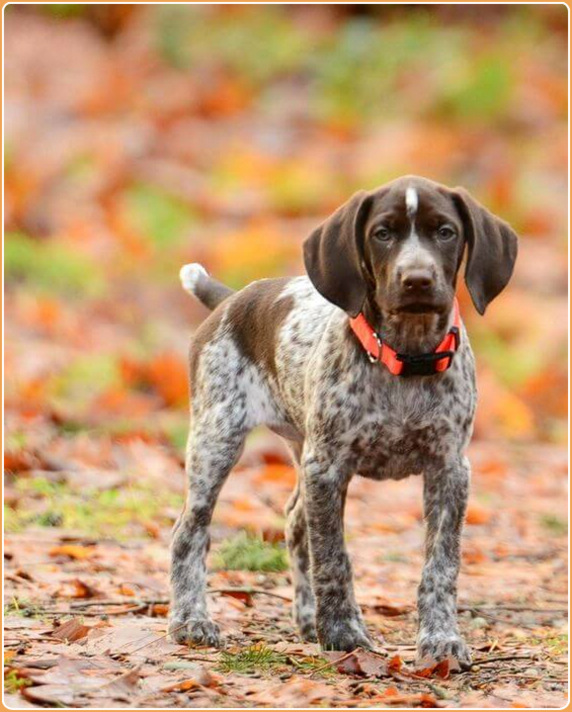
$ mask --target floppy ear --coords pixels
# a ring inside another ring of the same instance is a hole
[[[318,291],[328,300],[354,317],[359,314],[366,296],[366,284],[361,265],[363,252],[364,229],[372,196],[364,191],[360,191],[339,208],[306,239],[303,246],[305,267],[311,281]]]
[[[462,219],[468,253],[465,274],[465,281],[476,309],[482,315],[491,301],[506,287],[512,275],[517,254],[517,236],[508,224],[491,213],[476,201],[463,189],[454,189],[453,198]]]

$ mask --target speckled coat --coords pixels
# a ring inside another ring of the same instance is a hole
[[[456,624],[456,599],[460,552],[460,537],[469,488],[470,468],[464,453],[471,434],[476,401],[474,358],[463,326],[459,348],[447,372],[403,379],[390,374],[380,363],[372,363],[349,327],[348,313],[357,312],[330,295],[310,251],[323,248],[324,226],[307,242],[306,263],[310,277],[261,280],[235,294],[208,276],[200,265],[186,265],[181,274],[185,288],[210,307],[218,306],[196,333],[191,347],[190,370],[192,397],[187,462],[190,489],[186,507],[176,526],[172,549],[172,600],[170,630],[175,640],[220,645],[218,628],[208,615],[205,596],[208,528],[219,491],[241,452],[248,431],[264,424],[288,440],[300,477],[287,507],[287,537],[295,591],[294,619],[304,639],[319,641],[324,649],[350,650],[373,645],[353,593],[352,570],[344,542],[343,516],[347,486],[354,475],[380,480],[423,475],[425,520],[427,524],[426,557],[418,593],[418,657],[425,662],[447,659],[454,665],[466,666],[471,658]],[[410,217],[411,231],[399,242],[395,227],[394,259],[384,252],[389,281],[403,268],[402,257],[409,249],[416,261],[425,248],[435,263],[435,305],[442,279],[443,308],[430,313],[400,312],[376,297],[370,299],[367,283],[359,311],[372,314],[379,332],[397,348],[419,353],[433,350],[451,324],[451,301],[464,244],[455,248],[453,277],[438,273],[444,261],[437,249],[420,243],[429,216],[416,224],[410,205],[414,188],[416,213],[422,200],[431,201],[434,184],[410,177],[388,193],[375,192],[375,200],[383,196],[376,212],[387,217],[390,204]],[[459,240],[466,241],[468,228],[459,217]],[[355,207],[349,241],[357,239]],[[376,263],[362,250],[358,259]],[[387,282],[383,292],[387,301],[392,282]],[[384,234],[381,249],[390,250]],[[492,290],[481,296],[487,304]]]

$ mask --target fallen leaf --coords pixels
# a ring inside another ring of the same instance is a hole
[[[56,628],[51,633],[52,637],[62,641],[74,642],[87,636],[92,627],[83,624],[76,618],[65,622]]]
[[[78,560],[83,560],[92,557],[95,552],[95,548],[69,544],[65,544],[63,545],[55,546],[49,550],[49,555],[52,557],[65,556],[71,559]]]
[[[360,675],[382,677],[387,676],[388,672],[387,664],[386,660],[370,651],[358,649],[350,654],[337,651],[322,653],[326,657],[339,672],[351,675]]]
[[[31,470],[39,467],[39,460],[34,454],[25,450],[10,451],[6,450],[4,454],[4,467],[5,471],[17,473]]]
[[[73,591],[71,597],[75,598],[88,599],[96,597],[101,595],[101,592],[99,590],[92,586],[79,579],[75,579],[71,581],[73,587]]]
[[[450,675],[450,666],[448,660],[444,660],[434,665],[415,671],[414,675],[418,677],[428,678],[433,677],[437,677],[441,679],[448,679]]]
[[[126,583],[121,583],[119,587],[119,593],[122,595],[126,596],[133,597],[137,595],[137,592],[133,587]]]
[[[162,691],[167,692],[179,691],[180,692],[187,691],[192,689],[196,689],[202,687],[196,680],[192,679],[187,679],[162,688]]]
[[[401,671],[403,662],[399,655],[395,655],[388,661],[387,668],[390,673],[400,673]]]
[[[230,589],[220,590],[221,595],[231,597],[239,600],[244,603],[248,607],[253,607],[254,603],[253,595],[247,591],[234,590]]]
[[[383,701],[384,705],[398,706],[407,708],[410,707],[435,708],[442,707],[433,696],[425,693],[418,694],[400,694],[391,696],[381,695],[378,698]]]
[[[414,605],[410,604],[402,604],[394,603],[386,599],[383,599],[375,602],[371,607],[376,612],[388,617],[394,617],[407,614],[414,610]]]
[[[44,685],[26,687],[22,688],[22,695],[28,700],[53,707],[71,707],[74,703],[76,692],[66,684],[48,684]]]
[[[470,525],[482,525],[487,524],[491,521],[492,513],[489,509],[475,503],[470,503],[467,509],[466,518],[466,523]]]

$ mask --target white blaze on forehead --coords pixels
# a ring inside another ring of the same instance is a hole
[[[417,211],[418,205],[418,196],[416,190],[412,186],[407,187],[405,197],[407,213],[409,217],[414,217]]]

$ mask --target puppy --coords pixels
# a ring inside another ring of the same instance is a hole
[[[426,529],[425,560],[418,592],[418,661],[450,661],[453,666],[468,666],[471,657],[457,625],[457,579],[460,561],[460,540],[469,487],[470,467],[464,453],[471,436],[476,400],[474,359],[455,299],[457,275],[466,252],[465,282],[480,315],[509,282],[517,255],[517,238],[512,229],[461,189],[453,189],[410,175],[369,192],[358,193],[313,231],[304,244],[305,277],[259,280],[236,293],[210,277],[200,265],[187,265],[180,271],[184,288],[214,311],[196,331],[190,350],[191,418],[186,464],[189,483],[188,502],[175,528],[172,549],[170,631],[175,640],[219,646],[219,630],[207,613],[205,557],[209,546],[208,528],[219,492],[241,452],[249,430],[263,423],[288,441],[298,473],[298,484],[287,506],[286,534],[295,591],[294,619],[302,637],[329,649],[348,651],[373,645],[354,595],[351,566],[344,542],[343,516],[347,489],[353,475],[379,480],[423,476]]]

